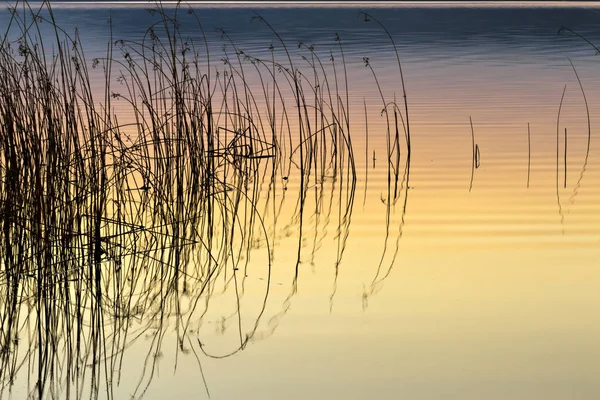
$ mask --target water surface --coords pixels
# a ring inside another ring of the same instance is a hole
[[[250,92],[262,93],[263,88],[250,60],[272,58],[287,66],[283,45],[272,31],[252,17],[262,16],[284,41],[310,95],[312,65],[319,56],[331,88],[337,84],[342,104],[348,104],[354,164],[346,158],[303,181],[297,163],[291,164],[270,181],[268,174],[256,178],[255,202],[237,215],[261,215],[249,247],[221,272],[209,294],[195,290],[164,302],[155,282],[141,318],[131,320],[127,339],[125,326],[112,329],[102,356],[110,359],[110,369],[100,374],[99,397],[188,398],[210,397],[216,399],[363,399],[373,397],[384,399],[596,399],[600,394],[596,371],[600,370],[598,268],[600,254],[600,159],[596,128],[600,122],[600,80],[596,50],[573,32],[600,46],[600,9],[597,4],[416,4],[378,4],[367,9],[338,5],[192,5],[205,32],[213,75],[238,62],[235,52],[240,50]],[[77,30],[88,61],[104,57],[112,40],[140,41],[156,17],[138,5],[55,4],[55,18],[67,33]],[[399,134],[399,150],[388,156],[385,104],[395,100],[404,118],[403,93],[394,48],[385,30],[359,13],[366,10],[388,30],[400,55],[406,87],[411,139],[410,163],[403,130]],[[36,394],[37,352],[26,353],[28,330],[22,325],[15,383],[3,381],[3,396],[14,399]],[[183,36],[204,44],[197,21],[181,10]],[[74,377],[83,398],[92,388],[83,365]],[[127,121],[127,103],[116,98],[112,104],[120,120]],[[57,398],[65,398],[64,381],[51,379]],[[105,79],[94,69],[92,85],[100,92]],[[480,151],[480,166],[473,170],[473,139]],[[346,101],[340,41],[347,72],[348,97]],[[262,119],[267,115],[264,97],[256,96]],[[215,236],[224,235],[232,220],[224,219]],[[34,303],[20,311],[35,321]],[[244,282],[241,298],[238,290],[237,273]],[[5,10],[0,15],[3,27],[10,16]],[[105,319],[112,322],[113,309],[108,309]],[[291,119],[291,132],[300,129]]]

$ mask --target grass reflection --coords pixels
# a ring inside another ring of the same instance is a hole
[[[201,371],[200,355],[216,358],[232,356],[253,340],[269,336],[288,310],[299,285],[299,265],[312,261],[334,223],[336,250],[335,273],[329,304],[333,307],[340,267],[350,230],[356,187],[355,165],[350,128],[348,83],[341,37],[327,67],[311,47],[301,43],[294,55],[276,31],[259,15],[255,19],[271,30],[276,41],[270,46],[268,59],[248,55],[222,31],[225,46],[217,66],[205,38],[200,43],[186,38],[180,28],[179,15],[186,12],[195,18],[194,11],[179,7],[168,11],[158,4],[151,11],[157,19],[140,41],[111,38],[105,56],[87,61],[77,33],[64,32],[54,19],[50,3],[38,7],[19,1],[0,45],[0,222],[3,236],[0,248],[0,284],[5,288],[0,295],[0,397],[22,381],[30,397],[115,398],[114,388],[120,384],[126,350],[144,338],[147,353],[132,397],[143,397],[154,377],[168,331],[176,331],[178,354],[196,357]],[[401,164],[398,115],[410,146],[407,115],[381,95],[388,124],[387,234],[391,209],[399,198],[406,212],[410,155]],[[267,311],[275,249],[282,225],[297,235],[295,272],[286,298],[276,312]],[[201,336],[199,328],[226,295],[234,297],[234,310],[220,314],[222,331],[234,324],[237,338],[228,349],[212,349]],[[252,274],[266,276],[253,299],[260,298],[260,305],[247,313],[243,303]],[[393,263],[382,269],[388,240],[370,292],[388,275]],[[93,74],[101,74],[105,83],[101,90],[93,89]],[[293,204],[291,217],[284,213]]]

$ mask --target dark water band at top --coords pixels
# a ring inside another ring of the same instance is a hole
[[[275,4],[241,4],[233,8],[219,8],[227,5],[216,4],[212,6],[189,3],[198,9],[198,17],[208,35],[208,40],[219,44],[219,35],[215,33],[217,29],[224,29],[237,43],[246,42],[257,48],[265,48],[272,39],[271,33],[250,21],[256,11],[272,24],[284,39],[319,45],[332,44],[335,32],[348,44],[348,53],[363,51],[353,46],[367,48],[372,52],[387,53],[387,47],[381,37],[381,33],[358,17],[358,11],[373,8],[373,12],[384,24],[401,47],[411,50],[402,56],[407,61],[423,52],[451,56],[454,52],[463,53],[467,51],[485,54],[489,47],[495,45],[493,52],[497,54],[505,53],[531,55],[553,52],[573,56],[573,46],[556,35],[562,25],[572,29],[594,42],[600,41],[600,16],[594,8],[599,3],[582,3],[582,7],[575,7],[570,3],[560,3],[561,8],[540,8],[538,4],[533,4],[533,8],[525,8],[513,3],[502,3],[507,7],[497,8],[482,7],[479,3],[470,3],[464,7],[455,7],[453,2],[447,9],[426,2],[397,7],[394,3],[379,7],[375,4],[367,3],[349,7],[329,3],[307,8],[300,2],[281,9]],[[110,16],[113,38],[138,39],[156,19],[139,8],[148,8],[155,3],[121,3],[73,2],[69,3],[54,3],[57,21],[69,33],[79,26],[81,38],[85,42],[88,53],[96,48],[104,50],[108,39],[106,25]],[[197,21],[181,13],[180,17],[187,34],[197,34]],[[5,8],[0,13],[0,24],[6,26],[9,16]],[[293,12],[293,24],[289,22]]]

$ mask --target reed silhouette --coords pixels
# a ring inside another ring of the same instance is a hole
[[[156,20],[139,41],[111,37],[104,56],[87,61],[78,32],[66,33],[55,19],[51,4],[16,3],[0,45],[0,216],[2,233],[0,282],[6,289],[0,299],[0,397],[27,374],[29,397],[115,398],[127,349],[141,338],[147,339],[146,355],[132,397],[143,397],[156,375],[168,333],[174,329],[177,340],[176,360],[185,354],[196,358],[209,397],[209,385],[202,371],[201,357],[224,358],[243,350],[249,342],[270,336],[289,307],[298,287],[301,265],[314,259],[331,224],[335,224],[336,257],[330,302],[333,307],[340,267],[349,235],[356,189],[356,172],[350,128],[349,89],[342,39],[336,34],[328,67],[312,47],[300,44],[296,55],[276,30],[258,14],[253,18],[274,36],[267,60],[244,53],[224,30],[220,32],[225,46],[217,64],[195,11],[181,5],[168,9],[159,3],[149,10]],[[288,295],[275,313],[267,311],[276,245],[284,225],[297,236],[295,272]],[[229,350],[215,349],[202,338],[201,324],[210,322],[211,305],[219,296],[233,296],[235,308],[217,320],[223,332],[234,325],[236,338]],[[262,301],[256,312],[246,314],[242,305],[248,281],[261,282]],[[202,34],[200,42],[189,39],[183,34],[182,14],[194,21]],[[281,220],[283,211],[290,202],[296,206],[290,220]],[[312,244],[307,250],[305,225],[311,220]],[[92,88],[96,76],[103,77],[102,91]]]

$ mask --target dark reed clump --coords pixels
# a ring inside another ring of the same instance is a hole
[[[269,58],[257,58],[245,53],[222,31],[223,54],[213,55],[205,37],[199,42],[184,37],[181,20],[192,21],[204,32],[193,10],[178,6],[168,10],[160,4],[149,10],[157,19],[140,40],[110,39],[103,57],[87,60],[78,33],[64,32],[56,22],[50,2],[37,7],[21,1],[11,11],[11,19],[0,41],[0,283],[5,289],[0,296],[0,395],[14,385],[18,372],[29,368],[34,377],[30,396],[97,397],[101,392],[113,399],[125,349],[142,334],[153,338],[134,396],[143,396],[154,376],[167,326],[176,327],[178,353],[222,357],[234,354],[260,333],[271,283],[270,276],[278,223],[287,189],[293,180],[299,189],[291,224],[299,227],[296,271],[289,296],[296,291],[305,233],[302,228],[309,215],[316,227],[338,220],[336,278],[348,235],[356,183],[350,128],[348,83],[341,39],[335,36],[341,62],[321,60],[313,47],[300,44],[296,54],[262,16],[254,18],[274,34]],[[196,336],[213,295],[234,295],[236,307],[227,318],[236,325],[237,341],[227,354],[215,354]],[[255,315],[242,315],[241,302],[254,257],[264,260],[264,303]],[[325,238],[315,233],[309,259]],[[305,209],[310,187],[314,192],[312,210]]]

